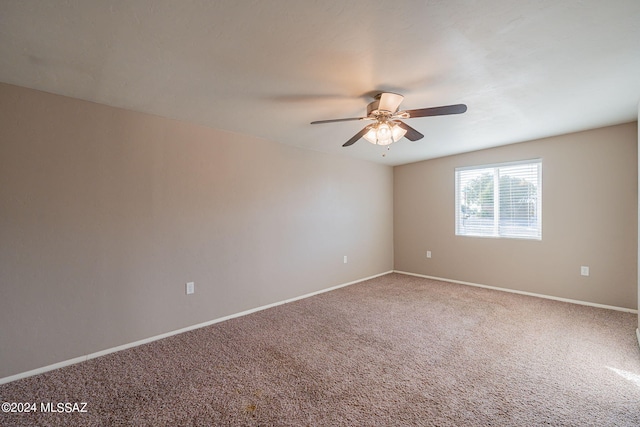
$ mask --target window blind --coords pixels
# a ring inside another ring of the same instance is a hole
[[[535,159],[522,162],[505,163],[472,167],[456,168],[455,172],[456,192],[455,221],[456,235],[537,239],[541,239],[542,235],[541,225],[542,179],[542,159]]]

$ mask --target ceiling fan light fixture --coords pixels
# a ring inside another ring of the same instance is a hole
[[[367,132],[362,136],[369,142],[375,145],[377,142],[377,138],[376,133],[377,129],[377,125],[370,125]]]
[[[407,132],[407,130],[402,128],[398,124],[394,124],[392,127],[392,133],[393,141],[395,142],[399,141],[402,137],[404,137]]]
[[[386,123],[381,123],[377,126],[376,137],[377,141],[376,141],[378,145],[388,145],[393,142],[392,133],[390,126]]]
[[[388,145],[401,139],[405,135],[406,131],[395,123],[381,122],[370,126],[368,130],[363,136],[366,140],[375,145]]]

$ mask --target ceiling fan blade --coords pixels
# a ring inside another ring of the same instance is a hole
[[[413,142],[423,138],[425,136],[412,127],[408,125],[401,121],[394,121],[394,123],[397,123],[399,127],[400,127],[406,131],[404,137]]]
[[[342,122],[348,121],[365,120],[370,119],[367,117],[359,117],[355,118],[351,118],[335,119],[324,120],[314,121],[310,123],[312,124],[321,124],[325,123]]]
[[[387,111],[394,113],[397,111],[400,104],[403,100],[404,96],[398,94],[386,92],[387,93],[381,93],[378,106],[378,110],[382,110]]]
[[[369,126],[367,126],[360,131],[345,143],[341,146],[345,147],[353,145],[353,144],[365,135],[369,128]]]
[[[459,114],[463,113],[467,111],[467,106],[464,104],[458,104],[454,105],[445,106],[408,110],[402,112],[402,114],[397,114],[403,118],[412,118],[434,116],[448,115],[455,114]]]

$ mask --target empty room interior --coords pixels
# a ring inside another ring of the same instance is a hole
[[[640,425],[640,388],[638,155],[640,98],[640,2],[633,0],[595,1],[303,1],[24,1],[0,2],[0,425],[432,425],[437,426]]]

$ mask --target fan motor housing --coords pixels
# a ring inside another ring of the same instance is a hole
[[[380,101],[376,100],[367,105],[367,117],[372,117],[382,118],[384,117],[389,118],[393,115],[394,111],[379,109],[380,105]]]
[[[367,116],[370,116],[374,111],[378,111],[379,103],[379,99],[372,102],[367,105]]]
[[[376,116],[389,116],[395,113],[398,109],[398,107],[402,101],[404,97],[399,94],[388,92],[383,92],[375,96],[374,101],[367,105],[367,116],[371,116],[372,114]]]

